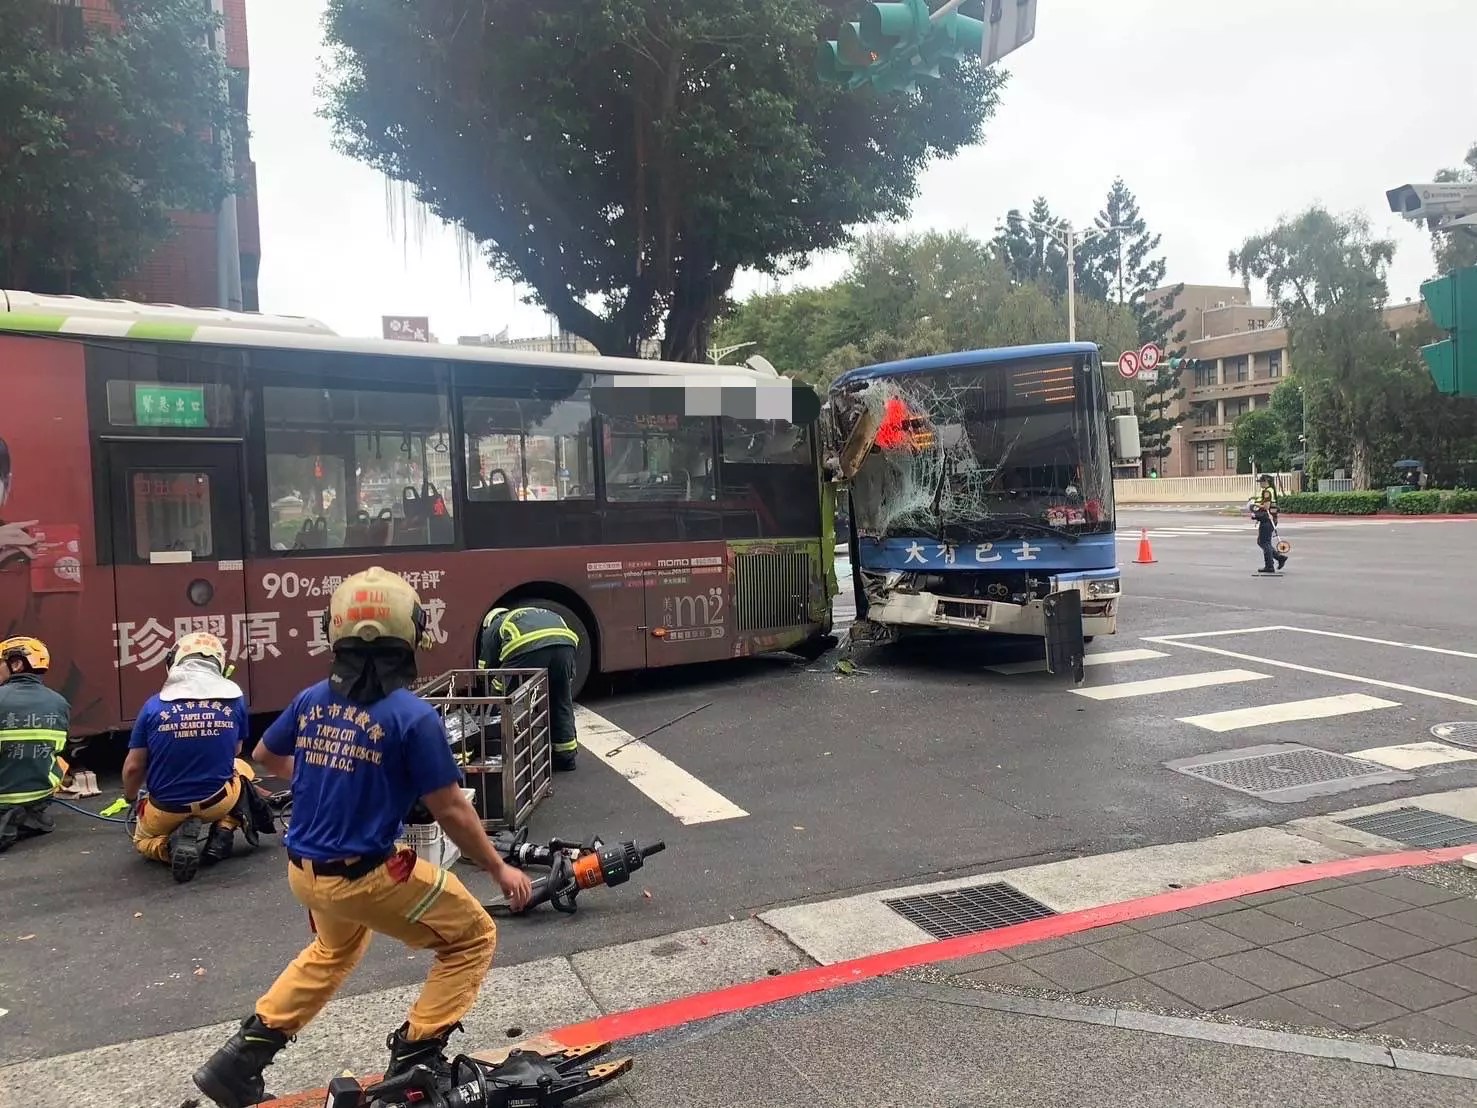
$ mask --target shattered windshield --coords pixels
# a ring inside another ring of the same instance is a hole
[[[1002,364],[872,379],[849,384],[835,400],[844,435],[865,413],[878,427],[870,449],[850,485],[858,535],[878,537],[930,536],[953,541],[984,540],[1010,534],[1055,533],[1071,536],[1111,529],[1113,511],[1110,462],[1096,367],[1089,359]]]

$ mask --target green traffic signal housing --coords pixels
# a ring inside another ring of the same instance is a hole
[[[984,22],[953,12],[932,23],[927,0],[906,0],[900,3],[868,3],[862,8],[859,20],[844,24],[837,39],[819,43],[817,54],[817,75],[822,82],[847,85],[852,91],[867,83],[882,91],[901,91],[914,87],[919,77],[941,77],[939,66],[945,58],[978,57],[984,48]]]
[[[1448,396],[1477,397],[1477,266],[1471,266],[1423,283],[1421,287],[1422,297],[1436,326],[1447,333],[1449,337],[1423,347],[1421,352],[1438,391]]]

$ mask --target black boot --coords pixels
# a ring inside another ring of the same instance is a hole
[[[199,869],[202,848],[207,834],[207,824],[195,817],[190,817],[172,835],[169,842],[171,871],[176,883],[187,883],[195,877]]]
[[[200,862],[206,866],[211,866],[232,856],[234,836],[234,830],[217,823],[210,826],[205,843],[200,853]]]
[[[576,770],[576,754],[572,753],[567,754],[559,753],[554,753],[552,757],[552,767],[555,772],[570,772]]]
[[[271,1099],[266,1093],[262,1071],[273,1062],[275,1056],[290,1040],[289,1036],[267,1027],[255,1014],[242,1021],[240,1029],[194,1073],[193,1081],[197,1088],[221,1108],[242,1108],[263,1103]]]
[[[391,1057],[383,1078],[388,1079],[408,1072],[417,1065],[426,1066],[440,1079],[449,1078],[451,1066],[445,1055],[447,1042],[452,1032],[464,1029],[459,1021],[432,1038],[411,1041],[406,1037],[408,1030],[408,1021],[389,1036],[386,1041]]]

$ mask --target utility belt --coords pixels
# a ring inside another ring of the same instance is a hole
[[[227,781],[219,790],[195,804],[179,805],[169,804],[155,800],[153,797],[148,797],[147,802],[149,806],[167,814],[184,815],[191,815],[197,807],[203,809],[215,806],[226,799],[232,782]]]
[[[301,869],[305,868],[305,862],[311,867],[313,876],[334,877],[342,877],[349,880],[359,879],[375,871],[387,862],[395,854],[394,850],[382,854],[343,860],[321,861],[306,859],[294,852],[289,852],[288,856],[291,864]]]

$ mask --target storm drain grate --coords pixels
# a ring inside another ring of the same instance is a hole
[[[1214,753],[1165,763],[1168,769],[1275,803],[1293,802],[1372,785],[1411,780],[1410,774],[1391,770],[1380,764],[1296,744],[1275,744]]]
[[[1477,843],[1477,823],[1416,807],[1404,807],[1398,809],[1335,821],[1349,828],[1420,848],[1438,848],[1452,846],[1464,846]]]
[[[1005,883],[992,883],[940,892],[902,897],[884,901],[887,906],[935,938],[944,939],[983,932],[1056,915],[1055,911]]]
[[[1447,743],[1477,751],[1477,721],[1459,721],[1439,724],[1432,727],[1429,731],[1434,737]]]

